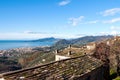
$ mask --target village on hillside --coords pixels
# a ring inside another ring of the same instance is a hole
[[[11,80],[15,79],[30,80],[39,80],[37,79],[44,80],[82,80],[111,80],[115,78],[120,75],[120,67],[119,63],[120,57],[120,53],[119,49],[120,43],[120,37],[113,37],[115,38],[107,39],[102,41],[96,42],[92,42],[87,44],[83,46],[77,47],[73,45],[70,45],[64,49],[58,50],[53,51],[54,55],[55,55],[55,59],[53,62],[47,63],[41,65],[37,65],[33,67],[27,68],[24,69],[6,73],[0,74],[1,80]],[[43,62],[47,60],[46,59],[42,59]]]

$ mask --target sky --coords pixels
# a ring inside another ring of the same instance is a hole
[[[36,39],[49,37],[64,38],[68,39],[69,38],[76,38],[84,36],[88,36],[95,35],[93,36],[100,35],[119,35],[120,33],[120,0],[0,0],[0,40],[5,40],[14,39],[18,40],[19,39]]]

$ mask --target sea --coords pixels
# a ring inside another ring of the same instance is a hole
[[[44,42],[37,41],[37,42],[32,41],[34,42],[30,41],[16,40],[0,40],[0,50],[6,50],[16,48],[21,48],[25,47],[23,48],[28,47],[38,47],[42,46],[40,47],[45,46],[50,46],[54,44],[54,42],[46,42],[48,41]]]

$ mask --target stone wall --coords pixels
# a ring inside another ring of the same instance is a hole
[[[103,66],[100,67],[95,69],[90,72],[83,75],[79,77],[78,76],[78,80],[80,79],[81,80],[105,80],[104,77],[103,70]]]
[[[57,55],[55,55],[55,61],[62,60],[63,59],[67,59],[71,57],[69,57]]]

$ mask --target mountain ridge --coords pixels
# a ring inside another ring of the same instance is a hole
[[[68,39],[70,40],[65,39],[61,39],[57,42],[55,44],[54,43],[52,47],[54,47],[55,49],[59,49],[67,47],[68,45],[72,45],[79,46],[84,45],[90,42],[94,42],[103,40],[115,37],[111,35],[106,35],[108,36],[104,35],[106,36],[102,35],[104,36],[86,36],[74,39]],[[55,47],[56,47],[57,48],[55,48]]]

